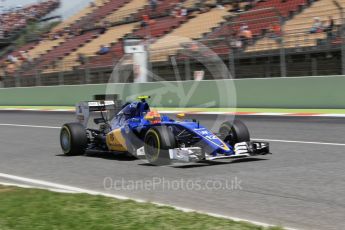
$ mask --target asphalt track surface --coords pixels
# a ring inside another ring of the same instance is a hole
[[[108,154],[92,153],[86,156],[66,157],[61,155],[59,144],[59,128],[30,127],[35,126],[58,127],[67,122],[75,120],[72,113],[0,112],[0,173],[4,173],[116,194],[226,215],[301,229],[345,229],[345,119],[333,118],[263,117],[240,117],[250,129],[252,138],[270,139],[272,155],[241,160],[226,160],[216,163],[205,163],[159,167],[151,166],[141,160],[136,160],[123,156],[116,156]],[[208,127],[212,127],[216,117],[208,115],[199,115],[197,118]],[[3,124],[11,124],[30,125],[25,127]],[[114,186],[109,178],[117,182]],[[104,182],[105,177],[107,182],[105,189]],[[216,180],[218,184],[209,184]],[[133,187],[133,183],[137,183],[137,188]],[[142,183],[148,183],[146,187]]]

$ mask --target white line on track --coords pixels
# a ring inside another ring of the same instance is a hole
[[[345,146],[345,143],[337,143],[321,142],[304,141],[285,140],[271,139],[263,139],[253,138],[254,140],[261,141],[274,142],[289,143],[293,143],[306,144],[323,145],[340,146]]]
[[[12,186],[24,188],[30,188],[43,189],[54,192],[65,193],[72,193],[74,194],[79,193],[73,191],[60,189],[56,188],[49,188],[41,186],[28,185],[21,183],[15,183],[1,182],[0,180],[0,185],[8,186]]]
[[[0,178],[4,178],[8,180],[18,181],[17,182],[9,183],[0,183],[6,185],[12,185],[22,187],[27,187],[29,188],[36,187],[46,189],[53,191],[61,192],[65,191],[69,193],[84,193],[92,195],[99,195],[122,200],[132,200],[141,203],[151,203],[160,206],[166,206],[175,208],[177,210],[185,212],[196,212],[201,214],[205,214],[213,217],[229,219],[235,221],[243,221],[251,223],[257,225],[265,227],[270,227],[274,226],[274,225],[261,222],[224,215],[206,212],[198,210],[187,208],[156,202],[152,202],[142,199],[135,199],[125,196],[107,193],[86,189],[56,183],[40,180],[17,176],[8,174],[0,173]],[[294,228],[284,227],[284,229],[291,230],[295,230]]]
[[[18,127],[22,127],[37,128],[53,129],[59,129],[62,127],[46,126],[31,125],[17,124],[0,124],[0,126],[7,126]]]

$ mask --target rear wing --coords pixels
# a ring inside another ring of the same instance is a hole
[[[84,127],[87,127],[91,112],[106,112],[108,117],[112,117],[120,111],[122,107],[122,101],[115,98],[114,99],[116,100],[104,100],[107,95],[97,95],[94,97],[98,99],[103,98],[105,98],[100,100],[86,101],[80,102],[76,104],[76,118],[78,122],[84,125]]]

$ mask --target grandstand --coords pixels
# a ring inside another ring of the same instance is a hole
[[[98,36],[98,31],[91,31],[83,34],[79,36],[74,36],[66,40],[58,46],[46,53],[37,58],[35,62],[36,62],[33,69],[35,70],[40,69],[44,69],[48,67],[50,66],[48,65],[55,65],[58,60],[71,53],[80,47],[91,41],[94,38]],[[32,74],[32,71],[29,71],[25,74]]]
[[[151,39],[156,38],[168,33],[173,29],[181,25],[186,19],[185,17],[176,18],[174,17],[169,16],[156,19],[150,26],[146,27],[138,27],[132,31],[131,36],[137,36],[142,37],[149,36]],[[115,61],[120,59],[123,55],[123,44],[121,41],[111,46],[111,53],[105,55],[97,56],[89,61],[88,66],[93,68],[104,67],[109,67],[113,66]],[[83,65],[82,68],[87,66]]]
[[[96,23],[105,17],[109,14],[120,9],[123,6],[131,0],[121,0],[113,1],[115,0],[111,0],[106,2],[102,5],[96,8],[93,12],[89,14],[77,21],[73,24],[70,27],[71,30],[78,30],[87,28],[91,27]]]
[[[148,4],[147,0],[133,0],[124,5],[122,8],[106,16],[100,23],[100,24],[109,22],[112,23],[120,22],[130,17],[134,14],[140,10],[143,10]]]
[[[130,37],[141,37],[150,42],[150,60],[154,65],[163,66],[171,66],[170,56],[183,57],[179,51],[184,49],[184,44],[194,41],[199,41],[208,46],[223,59],[226,63],[230,63],[229,54],[232,53],[233,62],[237,67],[238,76],[246,77],[262,75],[267,76],[279,73],[281,49],[285,48],[285,55],[291,55],[292,59],[286,56],[286,63],[287,69],[293,62],[297,48],[300,56],[314,54],[320,50],[320,55],[313,59],[309,58],[307,62],[318,61],[320,67],[324,59],[321,53],[334,52],[331,56],[336,58],[340,52],[342,17],[338,7],[333,0],[320,0],[316,1],[300,0],[267,0],[255,2],[244,2],[240,4],[240,10],[234,8],[230,1],[222,7],[217,7],[217,1],[203,1],[203,5],[197,0],[160,0],[154,9],[148,0],[95,0],[94,2],[55,27],[39,41],[29,43],[12,51],[0,57],[5,75],[12,75],[14,70],[16,76],[33,76],[39,73],[42,79],[45,75],[57,76],[62,72],[67,75],[74,75],[75,71],[89,69],[94,73],[101,71],[111,71],[111,67],[123,57],[123,39]],[[321,31],[312,34],[309,31],[316,17],[326,24],[329,16],[333,17],[335,24],[332,34]],[[278,25],[282,32],[273,37],[271,30],[274,25]],[[110,52],[102,55],[97,54],[101,46],[109,47]],[[244,28],[250,31],[251,37],[244,39],[241,34]],[[7,60],[7,55],[19,57],[15,64]],[[26,55],[30,57],[31,62],[20,58],[21,51],[25,51]],[[300,67],[299,72],[287,71],[292,76],[303,73]],[[184,58],[177,58],[179,65],[184,65]],[[187,15],[179,15],[182,8],[186,9]],[[249,64],[255,61],[261,71],[257,71],[257,66]],[[11,71],[7,71],[7,64],[11,63]],[[345,0],[338,0],[340,5],[345,4]],[[319,72],[315,70],[307,72]]]
[[[6,13],[0,14],[0,39],[2,44],[10,39],[13,39],[15,35],[16,35],[30,23],[30,22],[39,20],[40,19],[55,9],[59,6],[59,0],[46,0],[35,4],[31,4],[22,8]]]
[[[73,24],[79,21],[83,18],[90,14],[108,2],[108,0],[95,0],[94,3],[95,4],[91,4],[69,18],[62,22],[54,28],[53,27],[53,32],[54,32],[67,28]]]
[[[316,46],[318,41],[323,40],[327,38],[327,34],[322,32],[312,34],[308,32],[313,24],[314,18],[319,18],[323,21],[327,21],[331,15],[335,21],[336,26],[341,24],[341,18],[339,12],[335,4],[334,5],[332,0],[320,0],[312,4],[302,12],[291,19],[286,21],[284,28],[284,32],[285,34],[283,38],[285,48],[301,47]],[[261,51],[275,49],[279,49],[280,47],[279,43],[272,39],[266,37],[260,40],[253,46],[248,48],[247,52],[256,51]],[[345,1],[341,2],[345,3]]]
[[[193,18],[189,20],[189,22],[184,24],[180,27],[174,30],[170,33],[166,35],[151,45],[150,49],[152,53],[151,58],[152,61],[165,61],[169,55],[175,55],[183,43],[191,42],[193,39],[197,39],[202,38],[203,35],[219,25],[220,24],[225,21],[224,17],[230,14],[227,9],[221,10],[214,8],[207,12],[198,14]],[[164,54],[159,52],[164,49]]]
[[[99,36],[84,46],[77,49],[61,60],[61,63],[63,63],[63,66],[57,66],[55,69],[51,68],[44,71],[45,73],[63,71],[67,71],[72,70],[72,68],[81,64],[78,59],[79,59],[79,55],[85,55],[85,58],[90,58],[96,56],[96,53],[101,45],[111,46],[119,41],[118,40],[135,29],[138,25],[137,23],[129,23],[131,24],[126,24],[110,28],[107,32]]]
[[[288,18],[291,15],[297,14],[300,7],[308,5],[306,0],[294,0],[288,1],[272,0],[270,1],[264,1],[260,2],[250,10],[239,15],[232,19],[217,30],[214,31],[206,36],[211,39],[219,37],[231,37],[233,40],[234,34],[238,34],[242,26],[246,25],[252,33],[254,40],[262,36],[274,23],[280,24],[282,19]],[[221,44],[213,49],[219,54],[225,54],[229,53],[229,45]]]

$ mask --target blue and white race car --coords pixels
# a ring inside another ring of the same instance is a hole
[[[128,152],[132,155],[139,158],[146,158],[148,162],[154,165],[166,165],[176,162],[195,162],[228,158],[235,158],[246,157],[269,154],[269,143],[265,142],[250,141],[250,136],[247,128],[244,123],[239,120],[227,121],[221,124],[218,133],[213,133],[203,126],[196,120],[191,120],[185,119],[184,114],[178,114],[176,120],[152,110],[147,102],[148,96],[140,96],[138,101],[127,103],[121,106],[121,110],[113,115],[108,119],[110,111],[117,110],[116,101],[112,100],[103,100],[80,102],[76,107],[76,113],[78,122],[64,124],[61,129],[60,136],[60,144],[65,155],[76,155],[83,154],[89,150],[94,150],[109,151],[117,153],[122,152]],[[100,126],[96,129],[90,128],[88,126],[90,116],[90,112],[97,112],[102,116],[94,119],[94,123]]]

